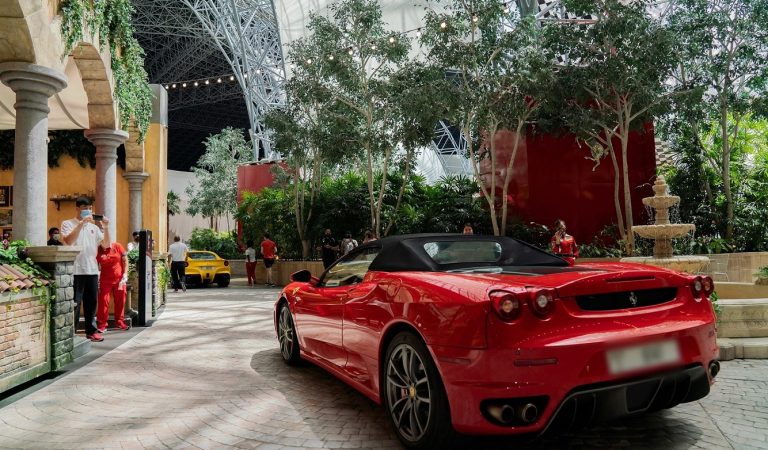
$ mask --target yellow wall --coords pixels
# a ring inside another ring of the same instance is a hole
[[[168,132],[167,127],[157,123],[151,123],[144,142],[144,171],[151,174],[144,183],[142,192],[143,204],[143,212],[142,212],[144,227],[152,231],[155,242],[155,251],[167,252],[167,194],[168,190],[167,177],[167,140]]]
[[[79,165],[77,161],[67,156],[62,156],[59,160],[59,167],[48,169],[48,198],[65,195],[71,196],[77,193],[82,195],[94,190],[95,186],[95,170],[88,167],[84,168]],[[128,188],[128,182],[122,177],[123,169],[117,167],[117,218],[109,218],[116,221],[118,236],[112,238],[125,246],[130,239],[132,233],[129,229]],[[62,221],[75,217],[75,205],[74,200],[60,202],[60,211],[52,200],[48,202],[48,223],[45,230],[54,226],[59,227]],[[13,170],[2,170],[0,174],[0,185],[13,185]],[[15,209],[20,205],[14,205]]]

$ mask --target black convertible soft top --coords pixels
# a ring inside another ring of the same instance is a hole
[[[383,271],[387,272],[402,271],[443,271],[460,269],[464,267],[503,266],[540,266],[565,267],[569,264],[562,259],[514,238],[482,235],[444,234],[412,234],[386,237],[366,244],[355,249],[354,254],[373,248],[380,248],[378,254],[368,267],[369,271]],[[479,248],[484,243],[493,242],[498,243],[502,249],[494,262],[484,261],[466,261],[450,263],[441,263],[432,258],[425,249],[425,245],[450,245],[455,242],[476,242]]]

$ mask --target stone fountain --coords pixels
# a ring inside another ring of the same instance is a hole
[[[669,216],[669,209],[680,202],[680,197],[669,195],[668,188],[663,176],[658,176],[653,186],[654,196],[641,199],[643,204],[650,207],[654,210],[654,223],[650,225],[633,226],[632,231],[642,237],[654,240],[653,257],[632,257],[622,258],[621,262],[631,262],[651,265],[689,273],[696,273],[710,261],[706,256],[673,256],[672,238],[679,238],[695,231],[695,224],[688,224],[670,223]]]

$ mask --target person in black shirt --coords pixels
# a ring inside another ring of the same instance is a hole
[[[60,239],[61,239],[60,230],[56,227],[51,227],[48,232],[49,236],[49,240],[47,241],[47,245],[50,246],[58,246],[63,245],[63,244]]]
[[[322,259],[324,268],[328,268],[337,258],[337,253],[339,250],[339,245],[336,239],[332,237],[330,229],[326,229],[324,235],[321,239],[321,243]]]

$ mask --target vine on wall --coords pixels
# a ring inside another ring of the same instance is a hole
[[[61,29],[66,48],[65,53],[69,54],[77,44],[85,40],[85,29],[99,37],[101,49],[110,49],[112,71],[115,81],[114,97],[118,103],[121,123],[126,129],[132,118],[139,131],[138,141],[142,142],[150,123],[152,103],[152,94],[144,64],[144,51],[133,35],[134,31],[130,21],[133,10],[130,0],[65,0],[61,5],[62,24]]]

